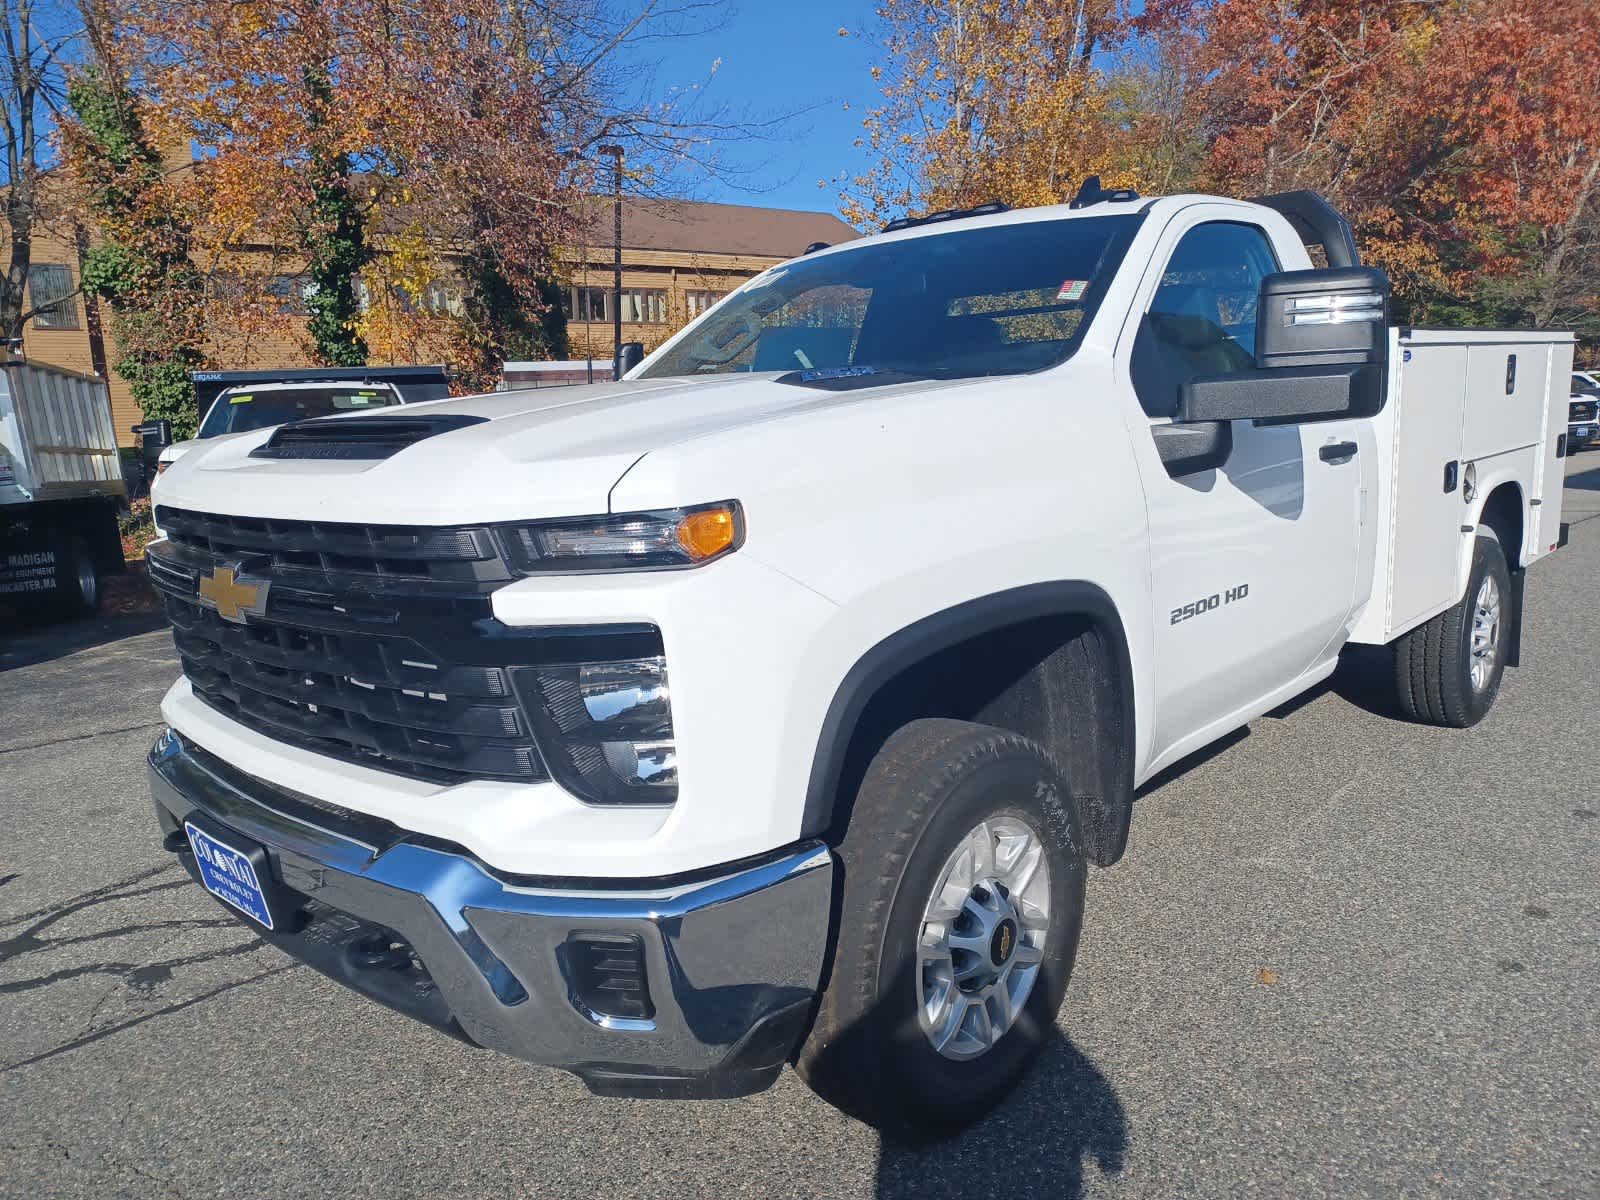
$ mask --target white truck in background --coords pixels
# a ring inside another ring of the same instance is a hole
[[[1390,328],[1384,274],[1360,266],[1348,225],[1318,196],[1142,198],[1089,183],[1071,206],[939,212],[772,268],[723,301],[617,381],[554,392],[507,392],[296,424],[199,446],[158,481],[150,574],[164,598],[182,663],[148,767],[161,835],[198,881],[275,945],[370,997],[478,1045],[575,1071],[597,1092],[726,1097],[767,1087],[788,1061],[828,1100],[898,1136],[948,1134],[993,1107],[1047,1039],[1066,991],[1084,915],[1085,870],[1124,855],[1138,783],[1329,676],[1351,641],[1393,646],[1396,706],[1420,722],[1464,728],[1483,718],[1519,653],[1524,572],[1560,544],[1570,335]]]
[[[51,618],[91,612],[99,603],[99,577],[124,570],[117,517],[126,495],[105,380],[39,364],[16,362],[0,366],[0,626],[20,615]]]
[[[239,371],[200,371],[191,376],[200,420],[195,437],[166,445],[159,451],[157,475],[201,443],[214,437],[269,428],[292,421],[388,408],[404,404],[440,399],[449,396],[449,373],[444,365],[425,366],[304,368]]]

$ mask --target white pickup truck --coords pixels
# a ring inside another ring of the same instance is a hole
[[[1348,642],[1394,645],[1397,705],[1419,721],[1464,728],[1484,717],[1518,652],[1523,572],[1559,544],[1570,335],[1389,328],[1384,274],[1359,266],[1348,226],[1317,196],[1140,198],[1089,184],[1071,206],[940,213],[767,270],[612,384],[469,397],[214,439],[161,477],[149,573],[164,595],[182,662],[148,766],[165,846],[266,939],[364,994],[481,1046],[573,1070],[596,1092],[727,1097],[767,1087],[788,1061],[830,1101],[896,1135],[937,1137],[996,1104],[1051,1031],[1075,961],[1087,868],[1123,856],[1137,784],[1329,676]]]

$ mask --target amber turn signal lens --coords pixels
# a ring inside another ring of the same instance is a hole
[[[734,544],[738,533],[736,515],[731,507],[718,507],[691,512],[678,523],[677,536],[680,544],[693,560],[702,561],[725,551]]]

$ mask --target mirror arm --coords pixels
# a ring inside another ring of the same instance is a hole
[[[1282,367],[1200,377],[1181,386],[1177,420],[1184,423],[1251,419],[1262,425],[1289,424],[1312,420],[1374,415],[1382,406],[1385,367],[1377,363]]]

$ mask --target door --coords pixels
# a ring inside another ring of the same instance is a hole
[[[1222,467],[1173,478],[1160,461],[1147,426],[1138,457],[1150,528],[1150,577],[1156,621],[1153,760],[1172,758],[1206,739],[1202,734],[1281,689],[1329,654],[1352,610],[1362,505],[1360,447],[1374,444],[1364,421],[1260,427],[1249,421],[1232,422],[1233,450]],[[1149,296],[1129,350],[1128,377],[1147,424],[1164,423],[1176,415],[1180,385],[1198,376],[1250,369],[1254,362],[1256,307],[1262,277],[1281,269],[1269,236],[1257,225],[1231,220],[1194,223],[1173,242],[1160,277],[1147,283]]]

